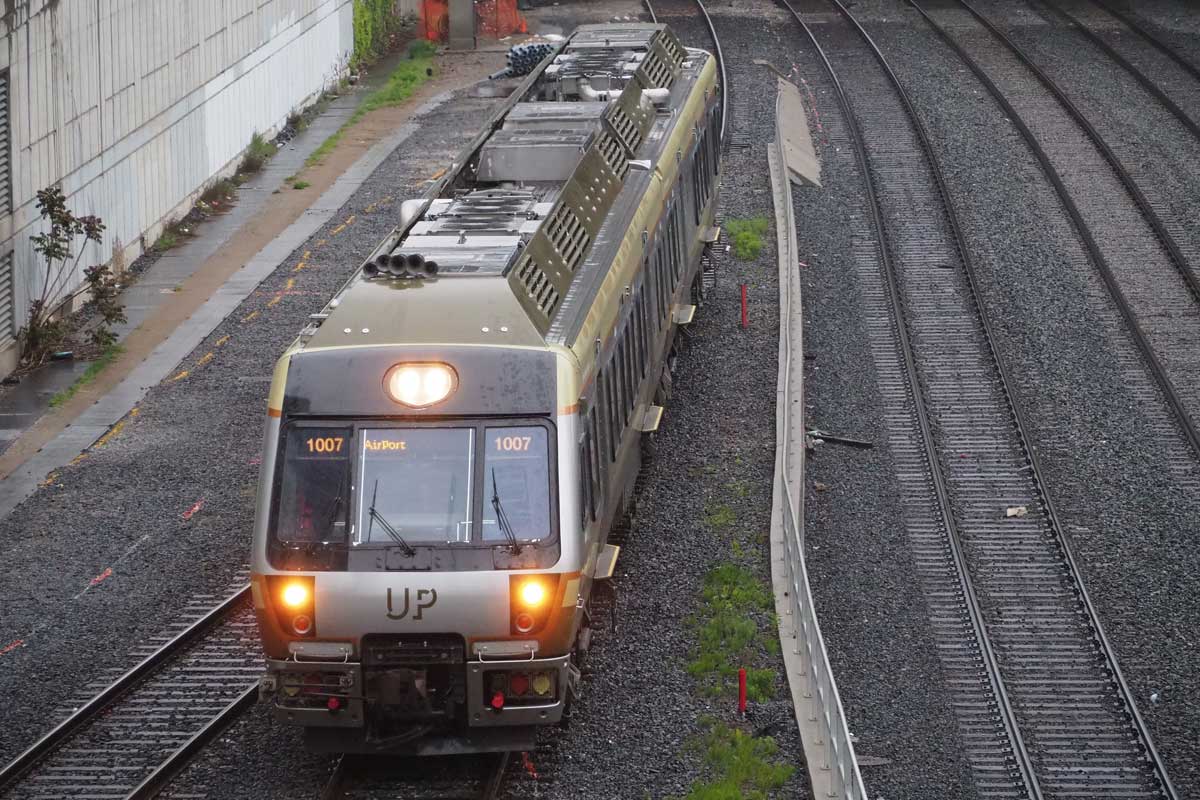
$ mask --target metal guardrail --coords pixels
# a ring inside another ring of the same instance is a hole
[[[775,210],[779,268],[780,328],[776,463],[773,496],[771,551],[775,591],[785,663],[814,796],[863,800],[867,798],[848,726],[819,625],[807,575],[804,552],[803,503],[804,494],[803,351],[800,305],[800,282],[797,239],[788,166],[782,145],[781,116],[777,97],[775,139],[769,150],[770,173]]]

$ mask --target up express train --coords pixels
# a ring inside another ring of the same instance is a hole
[[[607,543],[609,527],[624,509],[640,466],[640,437],[657,428],[669,386],[667,364],[677,326],[690,322],[702,290],[701,255],[715,238],[714,213],[719,178],[721,91],[712,55],[686,47],[662,24],[581,26],[526,79],[426,198],[401,203],[399,225],[299,335],[276,366],[270,396],[252,548],[253,600],[267,660],[259,691],[281,721],[303,727],[307,746],[317,751],[429,754],[529,749],[538,726],[566,722],[590,638],[589,600],[596,581],[611,577],[619,549]]]

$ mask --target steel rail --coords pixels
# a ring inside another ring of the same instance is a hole
[[[0,770],[0,795],[14,782],[60,747],[67,740],[86,726],[171,658],[215,628],[251,594],[248,585],[234,593],[116,680]]]
[[[1182,56],[1158,37],[1143,26],[1132,16],[1118,10],[1107,0],[1090,0],[1103,9],[1154,46],[1197,80],[1200,81],[1200,69]]]
[[[1112,270],[1057,170],[1024,120],[995,84],[962,47],[934,22],[914,0],[908,0],[955,51],[1002,107],[1021,133],[1055,189],[1099,274],[1174,416],[1194,453],[1200,458],[1200,434],[1162,363],[1141,327]],[[962,0],[957,0],[971,12],[976,13]]]
[[[1048,517],[1081,603],[1087,614],[1101,653],[1129,717],[1133,723],[1150,763],[1167,797],[1178,797],[1133,698],[1133,694],[1116,660],[1113,648],[1108,639],[1083,581],[1083,577],[1069,541],[1062,531],[1050,497],[1046,491],[1039,460],[1035,450],[1029,446],[1028,428],[1012,391],[1007,371],[997,355],[997,365],[1001,373],[1001,382],[1019,431],[1022,444]],[[914,0],[907,0],[912,5],[985,86],[1020,131],[1062,199],[1077,230],[1088,245],[1089,253],[1102,264],[1103,259],[1086,225],[1067,193],[1059,175],[1021,117],[982,69],[950,35]],[[967,273],[976,305],[986,328],[988,317],[979,297],[974,276]],[[1124,305],[1123,296],[1119,304]]]
[[[691,0],[699,10],[709,31],[714,47],[714,55],[716,59],[720,76],[721,94],[721,121],[720,136],[722,148],[725,147],[728,115],[728,102],[729,86],[725,62],[721,45],[711,18],[702,0]],[[658,20],[652,4],[651,0],[643,0],[644,5],[653,23],[657,24]]]
[[[1122,185],[1130,195],[1149,224],[1191,293],[1194,301],[1200,306],[1200,278],[1186,258],[1145,195],[1105,140],[1054,80],[1033,61],[1031,57],[1000,29],[966,0],[957,0],[979,23],[1008,48],[1052,94],[1093,143],[1107,162]]]
[[[1064,19],[1070,25],[1127,72],[1149,93],[1174,115],[1196,138],[1200,139],[1200,125],[1184,111],[1155,83],[1107,42],[1076,17],[1048,0],[1029,0]]]
[[[876,190],[861,128],[835,70],[812,30],[788,0],[779,0],[801,26],[822,62],[834,86],[837,99],[847,125],[861,172],[879,255],[888,289],[888,295],[904,365],[906,379],[916,415],[925,457],[937,501],[939,514],[948,539],[972,631],[979,644],[984,667],[1021,780],[1031,800],[1040,800],[1042,793],[1002,678],[998,661],[987,631],[979,601],[966,561],[963,540],[951,511],[951,501],[946,479],[941,469],[932,428],[932,417],[925,400],[916,364],[914,347],[907,331],[897,269],[888,245],[890,239],[883,221],[883,207]],[[940,170],[932,156],[924,130],[897,78],[867,33],[837,0],[832,0],[842,14],[853,24],[876,55],[909,113],[934,173],[961,257],[966,258],[958,223],[948,199]]]
[[[157,796],[176,776],[180,774],[197,754],[222,732],[238,717],[255,704],[258,693],[258,685],[256,681],[247,687],[241,695],[226,706],[220,713],[155,768],[143,781],[128,794],[126,800],[148,800]]]

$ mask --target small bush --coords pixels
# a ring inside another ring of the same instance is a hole
[[[734,256],[741,260],[755,260],[759,255],[763,245],[762,238],[769,228],[770,223],[766,216],[757,216],[752,218],[728,220],[725,225],[732,244]]]
[[[223,178],[210,186],[200,195],[200,200],[205,203],[211,205],[215,203],[225,203],[231,200],[235,197],[237,185],[230,178]]]
[[[245,173],[258,173],[265,164],[275,153],[277,149],[273,143],[265,140],[261,134],[256,132],[253,135],[250,143],[243,156],[239,171]]]
[[[297,180],[292,184],[292,188],[296,190],[302,190],[307,188],[311,185],[310,182],[302,180]]]
[[[703,745],[705,761],[712,773],[712,780],[694,783],[684,800],[766,800],[774,791],[783,787],[794,771],[794,766],[771,761],[778,751],[778,744],[770,737],[755,737],[735,728],[714,723],[705,736]]]

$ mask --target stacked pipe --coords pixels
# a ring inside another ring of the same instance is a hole
[[[528,42],[511,46],[507,55],[508,73],[513,76],[520,76],[529,74],[543,59],[553,51],[554,45],[550,43]]]
[[[406,278],[424,278],[437,276],[438,268],[437,263],[431,260],[426,260],[420,253],[412,253],[406,254],[397,251],[390,253],[382,253],[373,260],[363,265],[363,273],[368,278],[383,277]]]

